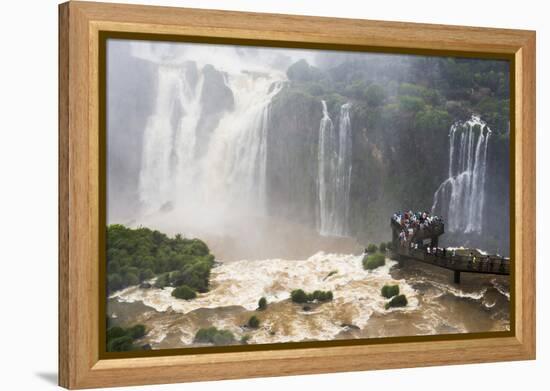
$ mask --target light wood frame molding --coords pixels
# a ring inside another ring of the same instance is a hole
[[[59,5],[59,385],[72,389],[84,388],[303,374],[530,359],[535,359],[535,56],[535,32],[531,31],[314,17],[82,2],[70,2]],[[514,129],[515,159],[513,166],[515,182],[511,189],[515,197],[512,253],[515,297],[513,312],[515,328],[509,337],[324,347],[152,357],[100,359],[98,321],[104,314],[99,314],[99,228],[100,186],[98,178],[102,167],[99,150],[98,44],[100,31],[147,33],[244,40],[278,43],[282,46],[303,45],[342,45],[365,50],[424,53],[445,52],[469,55],[495,55],[510,58],[515,65],[512,74],[515,109],[511,114]]]

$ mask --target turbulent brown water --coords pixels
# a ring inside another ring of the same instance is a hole
[[[171,297],[172,288],[156,289],[143,289],[136,286],[114,293],[108,300],[108,312],[121,326],[144,323],[149,331],[141,342],[150,344],[153,349],[186,347],[193,346],[194,335],[200,328],[212,326],[232,331],[238,341],[244,334],[250,337],[248,343],[258,344],[303,341],[463,333],[508,330],[510,326],[509,315],[509,278],[463,273],[460,286],[451,283],[451,271],[411,261],[399,266],[395,260],[387,259],[385,266],[371,271],[363,270],[361,255],[319,253],[302,260],[267,259],[263,260],[244,260],[221,263],[212,270],[210,291],[189,302]],[[306,291],[331,290],[335,299],[330,302],[305,306],[290,302],[290,291],[301,288]],[[387,301],[379,292],[385,284],[398,284],[401,291],[409,301],[406,307],[387,310],[383,307]],[[256,315],[262,322],[255,331],[244,326],[251,315]],[[264,295],[269,303],[266,311],[256,311],[258,301]]]

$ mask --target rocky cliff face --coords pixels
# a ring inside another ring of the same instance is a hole
[[[274,99],[270,107],[267,140],[267,160],[266,169],[268,209],[270,214],[310,226],[315,227],[318,203],[317,192],[317,152],[319,125],[322,114],[320,101],[310,96],[289,88],[284,88]]]
[[[209,143],[211,134],[217,127],[222,116],[233,109],[234,105],[234,98],[233,93],[230,88],[226,85],[224,78],[224,74],[208,63],[202,70],[204,80],[200,100],[202,109],[200,118],[197,125],[197,157],[202,157]]]

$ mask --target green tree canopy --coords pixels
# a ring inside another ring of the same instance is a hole
[[[258,305],[258,309],[261,310],[265,310],[267,307],[267,301],[265,297],[263,297],[259,299]]]
[[[235,342],[235,337],[230,331],[226,330],[220,330],[212,326],[213,327],[199,329],[196,334],[194,340],[198,343],[210,343],[216,345],[229,345]]]
[[[384,265],[385,263],[385,257],[384,255],[380,253],[375,253],[377,254],[366,255],[363,259],[363,265],[364,269],[368,270],[372,270]]]
[[[107,227],[107,285],[110,292],[130,286],[138,284],[143,281],[152,279],[156,276],[155,286],[161,288],[168,286],[175,286],[186,285],[193,290],[200,292],[207,292],[209,283],[210,271],[214,264],[214,258],[205,242],[198,239],[186,239],[180,235],[170,238],[161,232],[142,227],[134,229],[128,228],[122,225],[116,224]]]
[[[190,300],[196,298],[197,296],[196,292],[188,286],[186,285],[182,285],[177,287],[173,290],[171,295],[179,299]]]
[[[255,316],[251,316],[248,321],[247,323],[248,327],[253,328],[258,328],[260,324],[260,320]]]
[[[369,106],[377,107],[383,105],[385,101],[386,97],[386,93],[384,89],[380,85],[376,84],[371,84],[366,88],[365,95],[365,100]]]

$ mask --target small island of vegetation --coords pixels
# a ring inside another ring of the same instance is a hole
[[[123,328],[118,326],[110,327],[107,331],[107,352],[121,352],[144,349],[141,347],[135,346],[134,342],[138,339],[142,338],[146,333],[145,325],[138,324],[129,328]]]
[[[375,254],[365,255],[362,262],[365,270],[372,270],[384,265],[385,265],[385,258],[384,254],[380,253],[373,253]]]
[[[406,296],[402,294],[395,296],[387,303],[386,302],[385,308],[386,310],[391,308],[394,307],[403,307],[407,306],[408,302]]]
[[[138,284],[156,277],[155,286],[162,288],[166,286],[176,287],[173,293],[174,297],[188,300],[196,297],[196,292],[202,293],[208,291],[210,272],[214,264],[214,257],[205,243],[198,239],[187,239],[178,234],[173,239],[160,232],[143,227],[132,229],[119,224],[107,226],[107,291],[112,292],[130,286]]]
[[[229,345],[235,343],[235,337],[231,331],[225,330],[221,330],[216,328],[212,326],[207,328],[201,328],[196,334],[194,340],[197,343],[208,343],[216,345]]]
[[[260,320],[255,316],[251,316],[249,320],[248,321],[247,326],[254,329],[258,328],[260,324]]]
[[[267,299],[264,297],[262,297],[259,299],[258,306],[257,310],[262,311],[266,309],[267,307]]]
[[[315,301],[320,302],[324,302],[333,300],[333,295],[332,291],[325,291],[317,290],[312,293],[307,293],[301,289],[296,289],[291,292],[291,300],[295,303],[301,304],[314,302]]]
[[[382,296],[389,299],[395,296],[399,295],[400,290],[398,285],[384,285],[381,290],[381,292]]]
[[[372,243],[368,245],[366,249],[366,253],[371,254],[376,253],[378,249],[378,247],[374,244]]]

